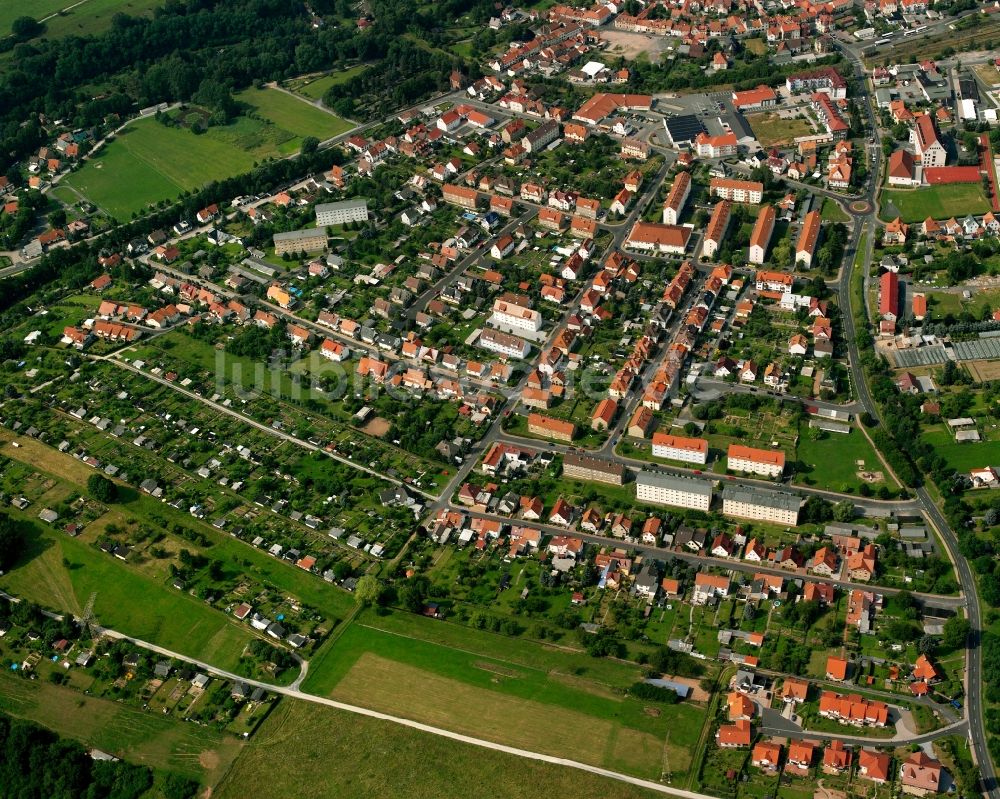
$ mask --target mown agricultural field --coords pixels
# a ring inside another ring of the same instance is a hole
[[[311,692],[464,733],[552,755],[566,757],[651,779],[659,778],[666,755],[675,777],[686,773],[704,720],[705,708],[691,702],[653,706],[624,695],[623,690],[642,677],[640,668],[628,664],[592,658],[581,652],[541,645],[402,613],[379,616],[371,612],[360,617],[312,665],[304,688]],[[575,731],[567,740],[566,730]]]
[[[571,795],[577,799],[649,799],[657,794],[570,768],[537,762],[428,734],[396,724],[303,702],[285,700],[269,717],[213,793],[213,799],[243,799],[249,796],[294,796],[303,799],[324,799],[328,797],[379,797],[383,799],[439,799],[443,797],[488,795],[493,799],[544,799]],[[578,730],[561,731],[568,748],[581,737]]]

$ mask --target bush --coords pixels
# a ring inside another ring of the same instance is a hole
[[[95,499],[100,502],[107,504],[114,502],[117,498],[118,493],[116,484],[102,475],[98,474],[94,474],[89,477],[87,484],[88,493]]]
[[[677,704],[680,700],[679,695],[672,689],[643,682],[636,682],[629,688],[628,693],[635,698],[647,701],[661,702],[667,704]]]

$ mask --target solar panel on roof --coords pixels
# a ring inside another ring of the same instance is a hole
[[[700,132],[707,132],[702,122],[694,115],[681,115],[665,119],[665,123],[667,131],[672,143],[676,144],[693,141]]]

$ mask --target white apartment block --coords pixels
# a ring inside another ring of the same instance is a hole
[[[676,477],[657,472],[641,471],[637,477],[636,484],[637,499],[641,502],[708,511],[712,501],[712,487],[709,482],[692,478]]]
[[[758,449],[735,444],[730,444],[727,454],[727,466],[729,470],[774,478],[779,477],[784,473],[785,455],[783,451]]]
[[[653,457],[703,465],[707,463],[708,440],[678,436],[658,432],[653,434],[652,443],[652,453]]]
[[[494,304],[490,323],[497,327],[526,330],[532,332],[536,332],[541,329],[543,321],[540,313],[535,310],[497,299]]]
[[[508,357],[525,358],[530,350],[529,344],[524,340],[516,336],[489,329],[482,329],[477,344],[484,349]]]
[[[726,483],[723,487],[723,514],[733,517],[771,522],[791,526],[797,526],[801,499],[796,495],[753,487],[742,486],[738,484]]]
[[[338,202],[318,204],[315,208],[317,227],[346,224],[352,222],[366,222],[369,218],[366,199],[360,198]]]

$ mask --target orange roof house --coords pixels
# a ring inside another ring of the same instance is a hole
[[[930,757],[922,751],[914,752],[903,764],[900,773],[901,784],[904,792],[920,796],[930,793],[938,793],[941,788],[942,764],[937,760]]]
[[[728,717],[730,721],[736,721],[742,719],[752,719],[755,713],[755,705],[746,695],[738,691],[730,692],[727,698],[728,710]]]
[[[938,670],[935,666],[925,654],[921,654],[917,659],[913,671],[913,676],[914,680],[922,681],[926,683],[930,683],[940,679],[940,674]]]
[[[834,739],[824,748],[823,759],[823,772],[831,774],[835,774],[844,772],[849,768],[852,760],[852,753],[850,749],[846,748],[840,740]]]
[[[806,681],[789,677],[784,680],[782,691],[782,697],[783,701],[788,702],[798,703],[806,701],[810,684]]]
[[[750,745],[752,736],[752,728],[750,722],[744,719],[737,721],[733,724],[720,726],[716,734],[717,743],[722,748],[732,748],[747,747]]]
[[[887,753],[877,752],[861,749],[858,756],[858,776],[880,784],[888,781],[890,774],[891,756]]]
[[[807,775],[814,758],[816,746],[812,741],[804,740],[794,741],[790,743],[786,760],[785,771],[794,774],[803,775]]]
[[[772,741],[761,741],[755,745],[752,751],[751,760],[753,766],[768,771],[775,771],[780,760],[782,748],[779,744]]]
[[[849,668],[848,661],[842,658],[832,656],[827,658],[826,671],[826,678],[832,680],[842,681],[847,679]]]

